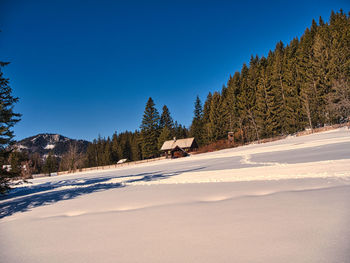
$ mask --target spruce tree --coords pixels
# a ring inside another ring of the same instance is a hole
[[[220,93],[218,92],[214,92],[211,101],[208,126],[209,130],[209,138],[210,142],[212,142],[225,138],[227,135],[227,128],[225,120],[225,116],[223,113],[222,103],[222,99]]]
[[[112,144],[110,139],[108,136],[107,140],[104,141],[103,159],[103,165],[110,165],[112,162]]]
[[[254,139],[256,140],[260,140],[260,128],[258,127],[257,120],[257,110],[256,112],[257,104],[256,99],[258,86],[259,74],[259,60],[258,56],[252,57],[254,56],[251,56],[250,65],[248,72],[247,81],[247,86],[248,88],[246,105],[247,116],[250,122],[252,129],[252,134],[254,134]]]
[[[237,94],[239,93],[240,85],[240,74],[239,72],[235,72],[233,76],[229,78],[227,85],[227,92],[226,90],[227,95],[225,97],[225,104],[227,108],[228,113],[227,117],[228,127],[228,131],[233,132],[239,132],[240,128],[240,117],[238,111],[238,105]]]
[[[168,127],[166,126],[165,125],[163,129],[162,129],[160,134],[158,138],[158,149],[162,149],[161,148],[165,141],[172,139],[172,134]]]
[[[266,57],[262,57],[259,62],[259,68],[260,66],[259,72],[257,88],[256,95],[256,103],[255,107],[256,113],[256,123],[259,128],[259,132],[261,137],[265,137],[272,132],[269,130],[270,126],[268,123],[268,116],[272,114],[270,112],[268,90],[270,85],[269,81],[268,64]]]
[[[277,134],[286,133],[287,115],[288,115],[287,111],[287,99],[285,87],[285,83],[284,76],[285,78],[284,58],[284,54],[285,50],[284,45],[281,41],[276,45],[274,52],[272,68],[272,82],[271,80],[272,87],[272,91],[274,98],[274,113],[278,127],[276,132]]]
[[[58,171],[58,161],[56,157],[52,152],[53,151],[50,151],[45,161],[43,168],[43,172],[48,175],[52,175],[50,174]]]
[[[194,107],[194,115],[190,129],[190,133],[192,137],[194,137],[198,145],[203,145],[204,126],[203,119],[203,111],[201,102],[198,96],[197,95]]]
[[[174,124],[173,120],[170,114],[170,112],[167,106],[165,104],[162,109],[162,113],[159,122],[159,128],[162,129],[165,127],[167,127],[170,131],[173,130]]]
[[[132,153],[131,144],[129,138],[126,138],[126,139],[123,145],[123,158],[128,160],[131,161],[132,159]]]
[[[305,121],[311,129],[312,129],[316,121],[317,109],[317,95],[314,88],[313,81],[310,71],[311,64],[312,58],[312,35],[309,29],[306,29],[305,34],[301,37],[299,46],[297,52],[297,69],[298,73],[297,78],[297,85],[299,86],[300,92],[299,91],[303,112],[304,117],[305,115]]]
[[[29,161],[31,162],[32,166],[32,170],[31,170],[33,174],[36,174],[41,173],[43,165],[43,160],[41,158],[39,153],[34,153],[29,156]]]
[[[172,135],[178,139],[187,138],[189,134],[189,133],[185,126],[181,126],[183,125],[177,123],[177,121],[175,121],[174,126],[174,134]]]
[[[2,169],[3,165],[7,164],[7,159],[10,152],[8,148],[13,141],[14,134],[12,128],[20,119],[21,115],[13,111],[14,104],[18,102],[18,98],[12,96],[12,90],[9,85],[9,80],[5,78],[2,71],[2,67],[6,66],[8,63],[0,62],[0,193],[5,193],[9,188],[9,183],[11,178],[19,175],[20,174]]]
[[[134,161],[141,160],[142,158],[142,147],[140,141],[140,136],[141,138],[139,131],[136,130],[131,136],[131,142],[132,160]]]
[[[251,141],[255,139],[259,139],[254,112],[255,102],[255,90],[256,88],[252,77],[249,77],[252,73],[246,64],[243,65],[240,76],[241,77],[240,82],[240,87],[239,92],[237,95],[237,101],[238,99],[237,106],[239,115],[239,119],[240,125],[242,130],[245,135],[245,139]],[[250,64],[255,63],[254,61]]]
[[[112,163],[117,163],[120,158],[119,159],[119,154],[118,147],[119,149],[118,136],[116,132],[115,132],[112,137],[111,147],[112,157],[111,155]]]
[[[298,77],[297,62],[297,52],[299,45],[299,40],[295,37],[285,49],[285,57],[284,64],[285,70],[284,79],[284,83],[286,98],[286,113],[285,128],[287,133],[294,133],[304,127],[302,116],[303,116],[302,109],[302,104],[299,95],[300,89],[297,81]]]
[[[94,138],[93,142],[88,145],[87,150],[85,154],[85,167],[96,167],[97,165],[97,154],[96,141]]]
[[[151,97],[150,97],[147,102],[144,113],[141,126],[140,125],[141,130],[142,142],[142,152],[143,158],[150,158],[155,157],[159,155],[158,143],[159,129],[159,114]]]
[[[11,166],[11,172],[12,172],[19,175],[21,172],[21,162],[23,161],[21,157],[21,153],[15,150],[9,154],[8,162]]]
[[[203,107],[203,130],[204,128],[203,135],[203,144],[208,144],[210,141],[210,130],[209,119],[212,96],[212,94],[210,91],[207,96],[206,100]]]

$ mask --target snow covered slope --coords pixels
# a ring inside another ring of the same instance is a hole
[[[64,154],[68,152],[70,145],[76,145],[78,152],[85,152],[90,142],[83,140],[79,140],[71,139],[61,135],[57,134],[53,134],[43,133],[45,134],[40,134],[30,137],[26,138],[15,143],[12,147],[20,151],[24,151],[30,154],[38,153],[42,157],[46,157],[51,150],[56,156],[60,157]]]
[[[174,160],[167,160],[134,166],[102,171],[95,171],[45,178],[32,179],[30,184],[18,187],[0,201],[0,258],[6,262],[349,262],[350,250],[350,130],[339,129],[332,131],[300,137],[293,137],[271,143],[241,147]]]

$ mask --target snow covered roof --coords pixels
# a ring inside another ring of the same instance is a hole
[[[126,159],[120,159],[117,163],[117,164],[121,164],[126,162],[128,160]]]
[[[177,146],[183,149],[186,148],[191,148],[192,145],[194,141],[194,138],[188,138],[184,139],[180,139],[176,140],[177,139],[167,141],[166,140],[161,148],[162,151],[171,150],[176,148]]]

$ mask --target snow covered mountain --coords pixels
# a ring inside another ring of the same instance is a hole
[[[45,134],[40,134],[30,137],[24,139],[15,143],[13,147],[20,151],[25,151],[30,154],[35,153],[39,153],[42,158],[51,151],[57,156],[60,157],[64,154],[69,150],[70,145],[76,145],[78,152],[85,152],[89,144],[89,142],[85,140],[77,140],[66,137],[59,134],[53,134],[43,133]]]

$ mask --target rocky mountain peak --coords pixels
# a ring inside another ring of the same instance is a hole
[[[12,147],[16,150],[24,152],[24,151],[30,154],[39,153],[41,157],[47,156],[50,151],[56,156],[60,157],[68,151],[71,145],[75,145],[79,153],[80,152],[86,152],[89,142],[85,140],[81,140],[71,139],[67,137],[57,134],[42,133],[37,135],[26,138],[15,143]]]

